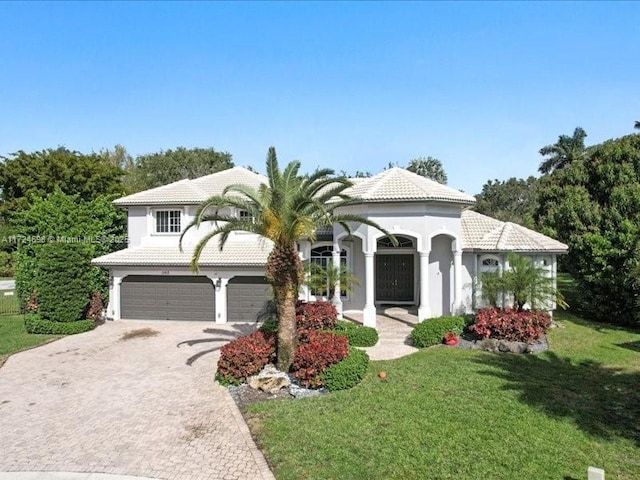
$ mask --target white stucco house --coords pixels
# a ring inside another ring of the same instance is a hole
[[[396,247],[378,230],[365,224],[354,225],[351,236],[339,225],[319,231],[315,242],[301,241],[298,246],[302,259],[323,264],[330,261],[345,264],[361,281],[351,292],[341,291],[336,297],[339,311],[361,310],[365,325],[376,326],[376,308],[386,305],[401,305],[416,309],[420,320],[456,312],[471,312],[482,303],[478,285],[481,272],[506,268],[506,253],[515,252],[530,256],[556,278],[556,256],[568,252],[565,244],[516,224],[500,221],[472,211],[474,197],[400,168],[392,168],[370,178],[356,178],[348,193],[359,200],[348,209],[370,218],[395,235],[399,242]],[[267,179],[240,166],[192,180],[184,180],[117,199],[114,204],[128,209],[128,248],[94,259],[92,264],[110,268],[110,298],[107,313],[113,319],[205,320],[220,323],[254,320],[271,293],[264,277],[264,268],[271,246],[270,242],[248,233],[234,233],[222,252],[212,240],[202,254],[197,275],[190,270],[191,253],[198,240],[211,226],[192,229],[185,236],[182,253],[178,246],[180,234],[191,221],[199,204],[210,196],[220,194],[227,185],[241,183],[257,187]],[[309,300],[319,299],[328,294],[303,288],[301,298]],[[229,214],[246,215],[242,210]]]

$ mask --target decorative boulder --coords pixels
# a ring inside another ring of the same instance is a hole
[[[271,364],[267,364],[262,371],[248,379],[247,382],[250,387],[257,390],[261,390],[270,394],[274,394],[281,389],[290,386],[290,379],[287,374],[278,370]]]

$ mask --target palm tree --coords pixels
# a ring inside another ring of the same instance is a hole
[[[187,230],[207,222],[214,222],[214,228],[201,239],[194,249],[191,265],[193,270],[197,270],[200,256],[205,246],[214,237],[219,237],[219,249],[223,249],[232,232],[241,231],[255,233],[273,242],[273,248],[269,256],[265,270],[266,277],[273,287],[278,319],[277,369],[288,371],[293,361],[297,340],[295,309],[299,286],[304,281],[304,271],[297,249],[297,241],[304,238],[314,242],[317,228],[338,223],[350,234],[350,222],[366,224],[379,229],[395,241],[395,238],[375,223],[359,215],[338,212],[341,208],[353,204],[355,200],[344,192],[353,185],[345,177],[335,177],[332,169],[320,169],[309,175],[299,175],[300,161],[290,162],[283,170],[279,169],[275,148],[271,147],[268,152],[266,164],[268,183],[256,188],[240,184],[228,186],[221,195],[211,197],[200,205],[193,221],[187,226],[180,239],[180,246]],[[225,207],[247,211],[249,215],[241,217],[222,213]]]
[[[313,291],[327,292],[327,297],[330,301],[334,298],[336,285],[339,283],[341,290],[348,292],[352,290],[353,285],[359,285],[361,280],[351,272],[345,264],[338,267],[331,262],[324,266],[311,262],[306,265],[307,276],[305,282]]]
[[[576,160],[582,157],[585,151],[585,143],[584,141],[587,136],[586,132],[580,127],[576,127],[572,136],[564,135],[560,135],[557,142],[554,144],[545,146],[538,151],[541,155],[549,157],[542,161],[538,169],[540,173],[545,174],[551,173],[554,169],[562,169]]]
[[[530,308],[534,310],[549,308],[550,300],[555,299],[557,305],[564,309],[568,307],[563,295],[555,288],[553,278],[549,277],[543,268],[535,264],[531,258],[513,253],[509,253],[507,257],[509,268],[502,272],[487,272],[482,274],[482,296],[491,306],[496,307],[500,297],[507,297],[513,301],[512,308],[517,311],[523,311],[525,304],[529,304]]]

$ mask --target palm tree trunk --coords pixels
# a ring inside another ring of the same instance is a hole
[[[294,244],[290,245],[280,245],[276,244],[270,254],[266,269],[267,278],[273,285],[278,314],[277,368],[281,371],[288,372],[293,362],[297,341],[297,333],[295,311],[295,307],[298,294],[298,287],[304,276],[302,265]]]
[[[278,331],[277,354],[277,367],[279,371],[288,372],[293,362],[294,358],[295,350],[297,346],[297,334],[295,310],[297,295],[297,285],[274,286],[275,295],[278,306]]]

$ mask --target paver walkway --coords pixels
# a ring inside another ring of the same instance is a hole
[[[371,360],[388,360],[402,357],[418,351],[415,347],[411,346],[408,337],[418,321],[417,316],[413,311],[400,307],[392,307],[377,310],[376,326],[379,334],[379,341],[374,347],[364,348]],[[362,324],[362,313],[357,311],[345,311],[343,315],[345,319],[349,319]]]
[[[184,480],[209,479],[274,479],[228,391],[214,382],[214,373],[220,347],[233,338],[253,330],[253,325],[217,325],[199,322],[120,321],[107,323],[90,332],[69,337],[10,357],[0,371],[0,471],[58,471],[107,473]],[[122,339],[124,334],[146,328],[159,332],[156,336]]]

